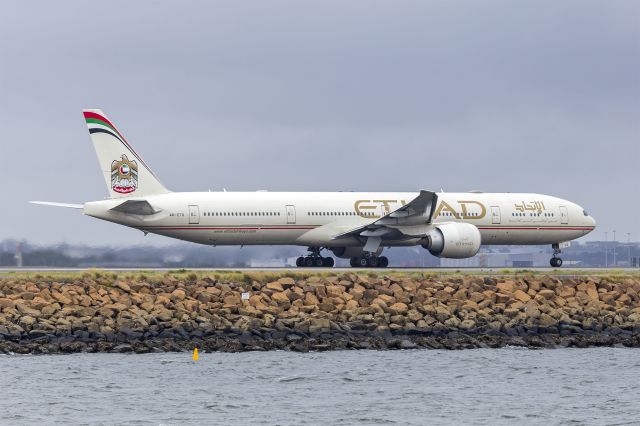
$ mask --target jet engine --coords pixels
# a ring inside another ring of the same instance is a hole
[[[464,258],[473,257],[479,250],[481,243],[481,234],[477,227],[471,224],[465,223],[447,223],[438,225],[426,235],[422,246],[435,256],[446,258]]]

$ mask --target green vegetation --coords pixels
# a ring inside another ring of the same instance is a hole
[[[617,281],[627,278],[637,278],[640,274],[640,270],[634,271],[615,269],[590,270],[566,269],[539,271],[528,269],[508,269],[479,271],[467,271],[461,270],[449,271],[411,270],[407,271],[390,269],[378,270],[359,270],[355,271],[345,270],[315,271],[311,269],[295,270],[254,270],[248,271],[226,270],[192,270],[182,269],[166,271],[133,270],[121,271],[114,271],[95,269],[90,269],[83,271],[49,272],[45,271],[33,272],[12,271],[0,274],[0,280],[31,281],[44,281],[66,283],[82,281],[90,281],[109,286],[119,279],[143,281],[151,284],[160,283],[171,277],[181,281],[194,282],[205,279],[209,280],[250,284],[254,282],[265,283],[277,280],[283,277],[290,277],[296,279],[306,279],[313,276],[322,277],[339,277],[346,274],[364,275],[372,278],[388,276],[396,278],[431,279],[444,278],[452,278],[458,276],[476,276],[485,277],[490,276],[537,277],[546,275],[561,277],[594,276],[613,281]]]

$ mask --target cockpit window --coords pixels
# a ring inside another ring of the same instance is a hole
[[[585,216],[589,216],[589,215],[586,210],[583,210],[584,217]]]

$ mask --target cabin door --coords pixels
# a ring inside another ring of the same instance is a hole
[[[296,214],[295,207],[292,205],[286,205],[286,214],[287,224],[296,224]]]
[[[500,224],[501,222],[501,217],[500,210],[499,206],[491,206],[491,212],[492,224]]]
[[[567,207],[564,206],[560,206],[561,224],[568,224],[568,212]]]
[[[189,205],[189,224],[199,224],[200,215],[199,211],[199,207],[196,205]]]

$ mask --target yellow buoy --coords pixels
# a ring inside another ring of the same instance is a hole
[[[196,348],[194,348],[193,355],[192,359],[195,361],[198,361],[199,357],[198,353],[198,349]]]

